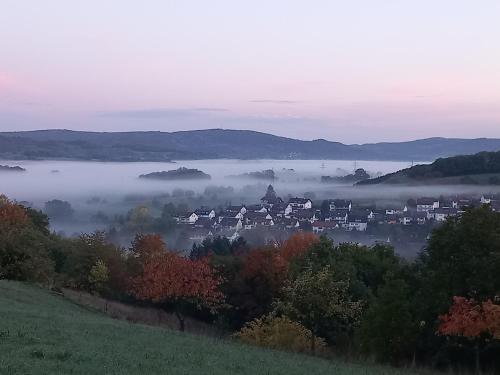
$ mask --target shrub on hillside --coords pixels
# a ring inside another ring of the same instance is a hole
[[[299,323],[293,321],[286,317],[278,317],[271,315],[267,315],[261,318],[256,319],[246,324],[235,336],[244,343],[273,349],[297,352],[306,353],[312,353],[311,343],[314,337],[315,347],[316,352],[325,348],[326,344],[324,339],[314,336],[311,331],[306,328]]]

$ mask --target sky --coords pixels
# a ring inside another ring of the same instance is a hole
[[[410,140],[437,136],[471,138],[500,136],[500,0],[302,0],[209,0],[92,0],[78,1],[56,0],[0,0],[0,131],[58,128],[99,131],[155,130],[170,131],[213,128],[248,129],[301,139],[325,139],[349,143]]]

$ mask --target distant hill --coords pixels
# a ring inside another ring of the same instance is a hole
[[[12,166],[4,165],[0,165],[0,172],[4,171],[9,172],[23,172],[27,170],[19,166]]]
[[[141,174],[138,178],[156,179],[163,180],[184,180],[207,179],[211,179],[211,176],[197,169],[190,169],[182,167],[175,170],[147,173],[149,174]]]
[[[441,184],[491,184],[500,185],[500,151],[496,152],[482,152],[471,155],[463,155],[438,159],[431,164],[423,165],[418,165],[376,178],[358,182],[357,185],[380,184],[417,184],[426,183]]]
[[[64,130],[46,130],[19,132],[0,132],[0,159],[26,160],[58,159],[116,161],[166,161],[171,160],[236,158],[241,159],[309,159],[372,160],[429,161],[437,158],[469,153],[500,150],[500,139],[466,139],[434,138],[405,142],[350,145],[324,140],[305,141],[252,131],[238,130],[209,129],[205,130],[170,132],[87,132]]]

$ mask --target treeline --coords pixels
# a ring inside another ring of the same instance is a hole
[[[402,366],[421,365],[442,369],[500,371],[500,215],[486,206],[473,209],[435,229],[425,249],[414,262],[407,262],[397,256],[389,245],[368,247],[352,244],[334,245],[330,240],[307,233],[298,233],[277,246],[250,248],[243,239],[231,243],[225,238],[215,238],[194,246],[188,258],[170,250],[159,235],[138,235],[127,249],[111,245],[104,233],[85,234],[76,239],[68,239],[50,233],[46,216],[2,197],[0,201],[0,277],[42,283],[55,287],[70,287],[133,303],[150,304],[174,313],[182,331],[187,315],[221,326],[242,342],[274,348],[310,353],[330,353],[369,358]]]
[[[491,174],[500,173],[500,151],[496,152],[482,152],[472,155],[462,155],[445,158],[440,158],[430,164],[418,165],[379,177],[369,180],[365,180],[357,183],[361,185],[366,184],[374,184],[386,182],[390,182],[400,177],[404,177],[416,180],[420,180],[436,178],[473,175],[484,174]],[[495,183],[494,179],[491,183]]]

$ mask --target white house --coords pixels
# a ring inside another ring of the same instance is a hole
[[[197,214],[193,212],[193,213],[187,215],[183,215],[176,217],[176,221],[179,223],[186,224],[194,224],[198,219],[199,218]]]
[[[459,210],[452,208],[439,208],[433,211],[433,219],[439,222],[445,221],[448,217],[452,217],[457,216],[457,211]]]
[[[411,215],[402,215],[399,219],[400,224],[405,225],[409,225],[413,223],[413,217],[412,219]]]
[[[365,231],[367,230],[367,222],[365,221],[350,221],[347,228],[348,230]]]
[[[365,231],[367,230],[368,218],[364,215],[349,215],[348,223],[347,228],[348,230]]]
[[[330,212],[330,219],[339,223],[340,224],[346,224],[348,221],[348,211],[343,209],[338,209],[340,210],[335,210]]]
[[[332,229],[338,228],[338,224],[336,222],[332,221],[317,221],[312,224],[312,229],[314,233],[322,233],[329,230],[334,230]]]
[[[238,206],[230,206],[226,208],[226,211],[237,212],[241,213],[243,215],[248,211],[244,205],[240,205]]]
[[[483,195],[480,200],[481,204],[490,204],[495,201],[495,197],[490,195]]]
[[[195,213],[198,217],[199,218],[203,218],[201,217],[213,219],[216,215],[215,210],[211,209],[203,208],[199,208],[194,211],[194,215]]]
[[[420,198],[416,200],[417,212],[427,212],[436,209],[440,207],[440,203],[438,199],[430,198]]]
[[[305,198],[301,198],[295,197],[296,198],[291,198],[288,203],[292,208],[293,209],[311,209],[312,207],[312,201],[309,199]]]
[[[339,210],[344,210],[351,211],[352,207],[352,201],[348,200],[340,199],[334,199],[329,202],[330,210],[330,211]]]

